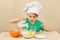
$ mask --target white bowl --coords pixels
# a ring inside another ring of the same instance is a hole
[[[30,38],[34,37],[35,33],[36,32],[30,31],[22,31],[22,36],[25,38]]]

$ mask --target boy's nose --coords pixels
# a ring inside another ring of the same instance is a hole
[[[32,16],[31,19],[34,19]]]

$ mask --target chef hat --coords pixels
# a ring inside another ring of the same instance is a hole
[[[39,13],[41,10],[42,6],[39,2],[35,0],[36,1],[33,1],[29,3],[26,4],[24,10],[25,11],[28,13],[34,13],[38,15],[39,15]]]

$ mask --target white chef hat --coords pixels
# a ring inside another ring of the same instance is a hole
[[[34,13],[38,15],[39,15],[40,11],[41,11],[42,5],[39,3],[41,2],[39,2],[35,0],[36,1],[33,1],[29,3],[26,4],[24,10],[25,11],[28,13]]]

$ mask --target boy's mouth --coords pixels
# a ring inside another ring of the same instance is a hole
[[[32,23],[36,21],[32,20],[31,20]]]
[[[33,22],[33,20],[30,21]]]

